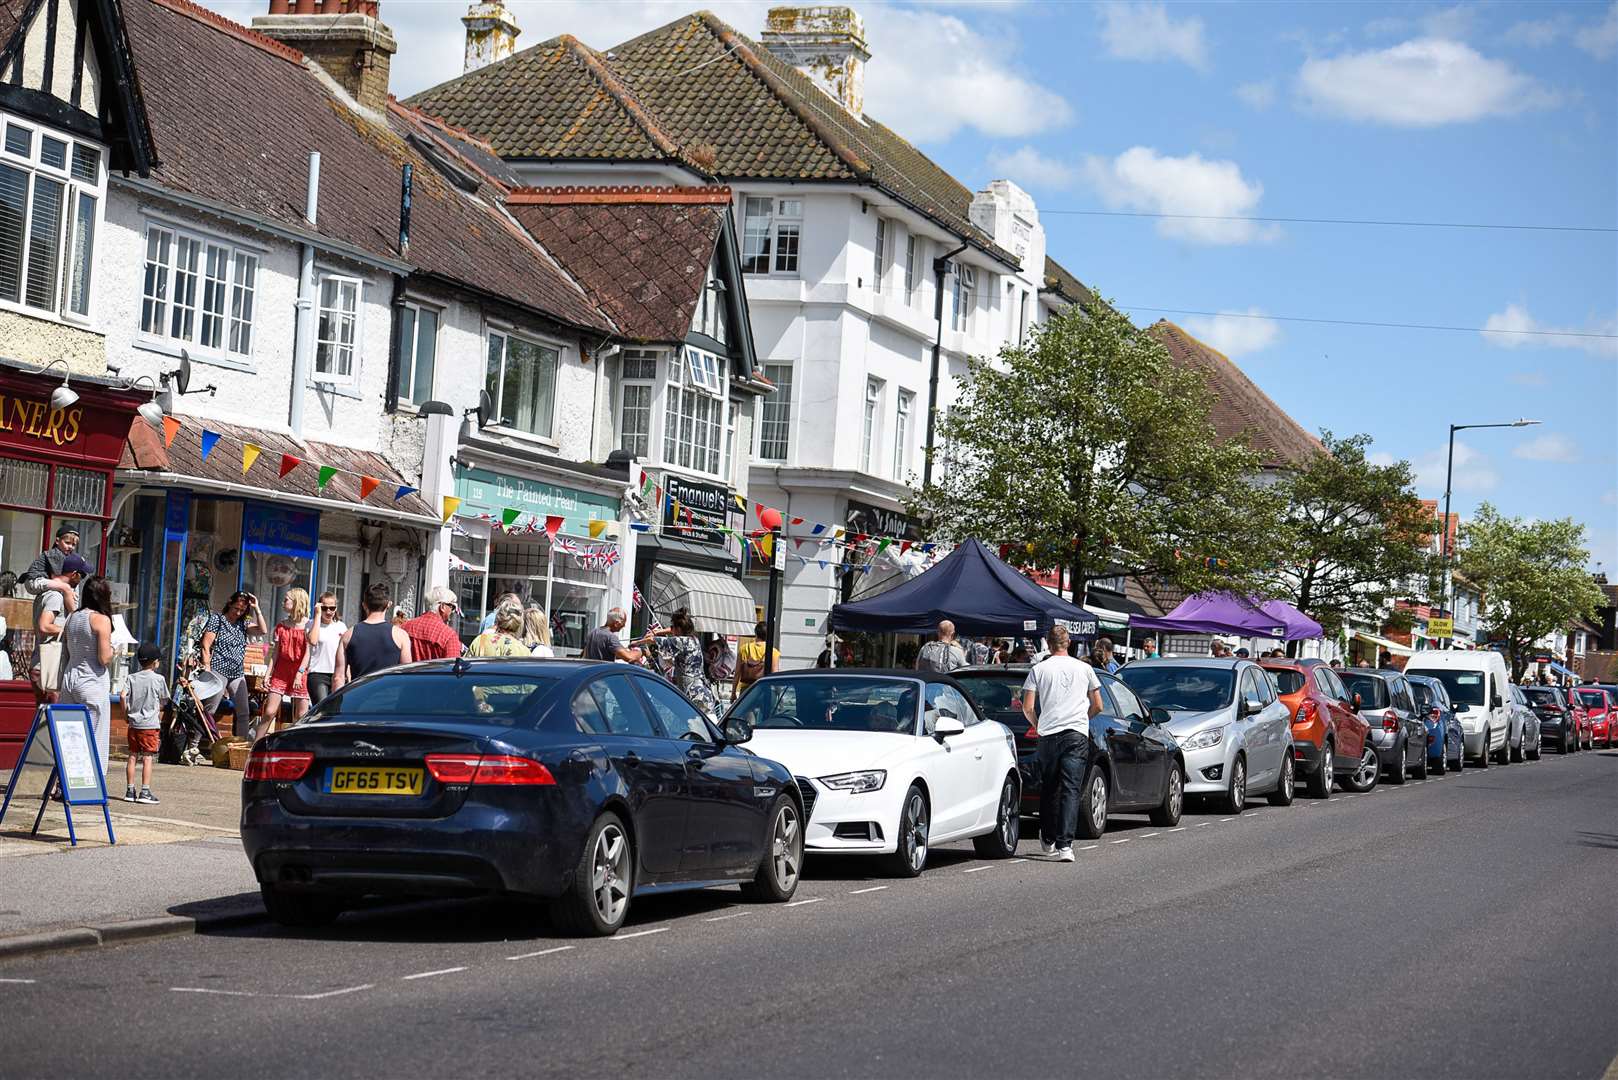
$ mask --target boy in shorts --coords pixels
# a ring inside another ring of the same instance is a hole
[[[168,687],[162,675],[156,670],[161,658],[161,651],[154,644],[146,643],[139,646],[136,657],[141,669],[130,675],[126,697],[128,726],[128,758],[126,766],[126,792],[123,801],[152,804],[160,802],[151,790],[152,767],[159,750],[160,707],[168,695]],[[141,785],[137,794],[135,775],[137,757],[141,764]]]

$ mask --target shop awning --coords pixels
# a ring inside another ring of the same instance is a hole
[[[1576,679],[1579,677],[1576,673],[1559,663],[1553,661],[1548,664],[1549,669],[1552,673]]]
[[[1360,640],[1388,650],[1391,654],[1401,656],[1414,656],[1417,650],[1392,640],[1365,632],[1357,632],[1353,635]]]
[[[711,572],[672,565],[660,565],[653,568],[648,580],[647,603],[665,624],[673,612],[681,608],[688,611],[698,631],[731,635],[751,636],[756,623],[754,601],[743,584],[735,578]]]

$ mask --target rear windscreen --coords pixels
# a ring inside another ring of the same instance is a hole
[[[1548,687],[1526,687],[1523,691],[1530,703],[1536,706],[1560,706],[1562,702],[1559,690]]]
[[[462,674],[405,672],[387,673],[352,684],[323,702],[307,718],[313,720],[389,717],[396,716],[403,720],[430,718],[498,721],[509,723],[514,717],[530,715],[531,708],[556,683],[556,677],[541,674],[475,671]]]
[[[1349,672],[1339,672],[1340,677],[1350,694],[1360,694],[1362,708],[1385,708],[1388,704],[1388,695],[1387,684],[1379,677],[1372,675],[1356,674]]]
[[[1288,669],[1265,669],[1266,674],[1279,695],[1291,694],[1303,690],[1305,683],[1305,675],[1299,671]]]
[[[1020,711],[1016,698],[1025,680],[1019,672],[1004,675],[964,676],[958,675],[957,680],[977,706],[986,714]]]

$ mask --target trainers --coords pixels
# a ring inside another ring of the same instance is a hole
[[[1040,852],[1042,856],[1051,856],[1056,850],[1053,842],[1047,842],[1042,840],[1040,844]]]
[[[1054,857],[1057,861],[1068,862],[1072,862],[1076,860],[1072,847],[1064,847],[1057,850]]]
[[[194,762],[192,756],[192,751],[188,749],[181,752],[178,758],[178,764],[182,766],[193,766]]]
[[[137,790],[132,786],[128,786],[122,801],[133,803],[137,801]]]
[[[133,800],[139,803],[157,805],[160,800],[154,795],[150,788],[143,787],[140,791],[138,797]]]

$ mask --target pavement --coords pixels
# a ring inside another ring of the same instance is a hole
[[[731,1076],[966,1076],[1248,1077],[1597,1078],[1613,1076],[1618,1034],[1609,1014],[1618,994],[1618,924],[1610,916],[1618,866],[1618,752],[1599,752],[1467,772],[1277,809],[1262,804],[1235,818],[1195,807],[1175,830],[1123,815],[1073,863],[977,860],[968,844],[942,847],[919,880],[888,880],[859,858],[813,858],[792,904],[753,905],[731,889],[637,899],[627,928],[612,940],[559,937],[533,908],[502,902],[444,903],[352,913],[327,930],[290,932],[261,922],[100,949],[0,961],[0,1007],[8,1018],[7,1072],[31,1076],[55,1069],[135,1077],[240,1076],[433,1074]],[[71,1038],[53,1037],[71,1016]]]

